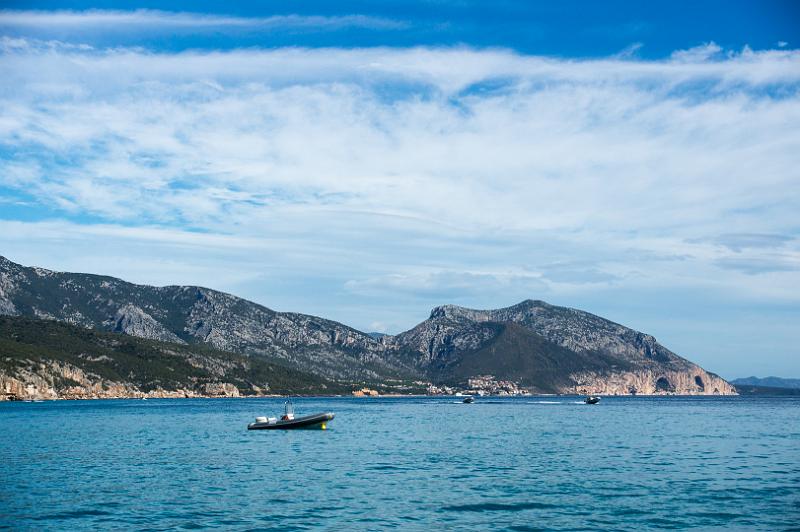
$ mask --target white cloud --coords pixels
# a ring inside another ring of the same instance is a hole
[[[621,59],[630,58],[635,58],[640,50],[644,47],[644,44],[640,42],[636,42],[631,44],[618,53],[614,56]]]
[[[107,10],[63,11],[0,10],[0,27],[48,30],[60,29],[81,30],[92,29],[122,31],[129,29],[140,31],[155,29],[190,29],[194,31],[244,28],[269,29],[292,28],[306,28],[318,30],[332,30],[351,27],[390,30],[406,27],[406,23],[386,18],[361,15],[325,16],[280,15],[265,17],[242,17],[184,12],[172,12],[156,10],[140,9],[131,11]]]
[[[679,50],[674,52],[671,56],[672,60],[675,61],[691,63],[704,63],[712,59],[722,57],[723,48],[712,41],[708,43],[685,50]]]
[[[794,238],[784,235],[752,233],[727,233],[711,238],[701,238],[692,240],[689,242],[708,242],[725,247],[736,252],[740,252],[745,249],[760,248],[779,248],[784,246]]]
[[[734,209],[764,207],[787,214],[797,201],[795,151],[800,137],[793,125],[800,117],[797,97],[768,97],[766,87],[800,82],[800,53],[768,52],[711,62],[603,60],[578,62],[521,56],[503,51],[443,50],[295,50],[160,54],[123,50],[99,52],[49,49],[5,52],[0,62],[11,75],[2,83],[4,111],[0,126],[0,140],[9,150],[2,163],[9,183],[50,202],[118,221],[187,222],[206,228],[257,219],[285,207],[365,211],[476,230],[551,230],[591,225],[597,230],[652,229],[677,224],[716,234],[715,222]],[[761,217],[742,214],[743,230],[752,231]],[[493,91],[479,91],[482,82],[500,81]]]
[[[545,290],[547,286],[540,279],[540,275],[534,273],[521,271],[471,271],[467,270],[451,271],[427,268],[409,268],[410,271],[372,278],[347,281],[344,286],[347,291],[365,295],[374,295],[386,297],[409,295],[436,301],[458,301],[466,297],[473,298],[502,290],[507,292],[511,290],[521,293],[528,293]]]
[[[0,242],[8,257],[33,264],[114,274],[144,282],[209,284],[281,309],[314,312],[366,328],[378,321],[394,333],[424,317],[428,306],[451,301],[487,308],[530,297],[577,305],[625,291],[682,291],[697,299],[727,291],[749,302],[797,305],[800,252],[796,221],[800,203],[800,97],[800,52],[785,50],[729,54],[712,44],[659,61],[616,58],[578,61],[526,56],[503,50],[443,49],[295,49],[160,53],[129,49],[95,50],[74,45],[16,39],[2,41],[0,92],[0,183],[9,198],[0,205],[0,219],[18,201],[73,219],[73,223],[2,222]],[[755,244],[753,235],[783,235],[779,250]]]

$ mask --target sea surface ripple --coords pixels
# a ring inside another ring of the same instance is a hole
[[[0,404],[0,528],[19,530],[127,530],[217,529],[234,530],[373,530],[395,528],[406,530],[611,530],[674,529],[797,530],[800,525],[800,398],[708,397],[604,398],[598,406],[582,405],[577,398],[537,398],[479,399],[470,406],[448,398],[296,398],[297,414],[330,411],[337,413],[328,431],[246,431],[246,425],[257,415],[274,415],[282,411],[282,399],[238,399],[124,400]]]

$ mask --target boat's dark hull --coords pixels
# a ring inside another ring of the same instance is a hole
[[[261,422],[252,423],[248,425],[248,430],[281,430],[304,429],[320,429],[325,430],[327,427],[327,422],[334,418],[334,413],[320,413],[296,418],[292,420],[279,420],[275,423]]]

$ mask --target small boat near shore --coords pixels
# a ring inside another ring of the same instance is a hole
[[[294,417],[293,405],[291,401],[285,402],[285,413],[280,419],[273,417],[257,417],[255,422],[248,424],[248,430],[279,430],[302,429],[315,429],[326,430],[328,422],[334,419],[335,414],[329,412],[313,414],[299,417]]]
[[[588,396],[584,399],[584,403],[589,404],[595,404],[599,403],[601,397],[597,396],[590,396],[592,395]]]
[[[472,396],[468,396],[462,400],[462,403],[469,404],[474,403],[474,399]]]

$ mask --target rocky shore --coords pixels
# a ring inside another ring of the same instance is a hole
[[[228,397],[245,397],[234,384],[222,382],[204,384],[195,389],[185,388],[170,390],[159,388],[145,392],[130,384],[111,382],[91,382],[81,373],[73,372],[71,380],[77,384],[57,388],[54,383],[37,375],[32,375],[23,380],[0,374],[0,401],[58,400],[97,399],[137,399],[160,398],[205,398]],[[274,395],[263,393],[252,393],[248,397],[265,397]]]
[[[505,397],[543,395],[567,396],[582,395],[627,396],[737,395],[736,389],[723,380],[708,382],[709,390],[698,390],[696,381],[691,389],[689,384],[677,389],[664,389],[655,384],[655,377],[630,374],[613,380],[600,379],[590,383],[586,375],[585,382],[574,389],[555,394],[541,394],[510,381],[497,380],[491,375],[482,375],[468,380],[464,386],[450,386],[429,384],[425,394],[380,393],[374,389],[356,388],[349,395],[356,397],[404,397],[472,395]],[[31,376],[25,381],[0,374],[0,401],[88,400],[110,399],[207,398],[238,398],[281,397],[287,395],[270,393],[265,390],[243,393],[232,383],[221,382],[207,383],[194,388],[163,389],[159,388],[145,392],[130,384],[107,382],[98,383],[86,382],[57,389],[52,383],[38,376]],[[328,396],[342,396],[342,394],[308,393],[303,395],[323,397]],[[85,376],[73,372],[73,377],[85,381]]]

